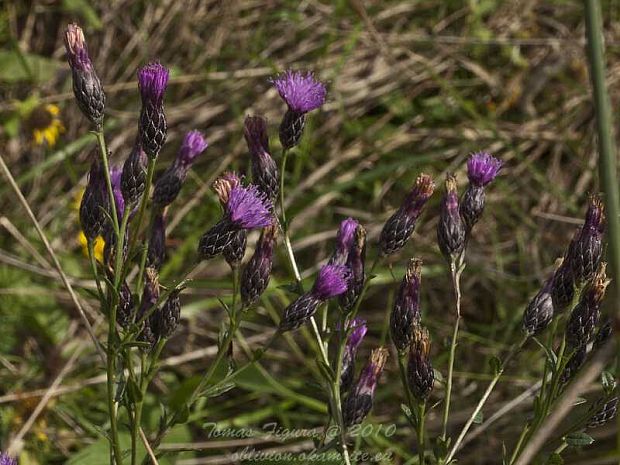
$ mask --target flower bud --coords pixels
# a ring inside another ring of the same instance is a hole
[[[572,274],[569,266],[567,260],[561,260],[552,278],[551,293],[554,311],[557,314],[567,309],[574,299],[575,291]]]
[[[79,107],[82,112],[95,126],[99,130],[102,126],[104,117],[105,99],[105,95],[100,81],[95,71],[88,53],[86,42],[81,28],[75,24],[69,24],[65,33],[65,47],[68,61],[72,71],[73,92]]]
[[[595,428],[603,425],[614,419],[617,413],[618,397],[613,397],[613,398],[603,403],[603,404],[595,414],[591,418],[587,425],[588,428]]]
[[[567,362],[560,376],[560,381],[561,385],[564,385],[574,378],[574,377],[579,371],[585,362],[588,352],[586,343],[575,349],[570,358]]]
[[[182,185],[186,178],[188,171],[195,160],[208,146],[207,141],[199,131],[191,131],[186,134],[182,145],[173,164],[156,181],[153,193],[153,202],[158,209],[163,209],[174,201],[180,192]]]
[[[429,358],[430,348],[430,340],[428,332],[424,327],[416,327],[413,332],[413,340],[410,347],[407,369],[407,379],[409,388],[416,399],[420,401],[427,400],[433,388],[434,382],[434,372]]]
[[[223,250],[223,256],[231,268],[237,268],[241,263],[245,254],[247,243],[247,231],[242,229],[236,232],[233,236],[231,241]]]
[[[420,292],[422,261],[419,259],[412,259],[409,263],[406,274],[401,282],[390,318],[390,332],[393,343],[399,352],[404,352],[410,345],[414,327],[418,325],[420,320]]]
[[[159,63],[151,63],[141,68],[138,72],[138,81],[142,102],[142,107],[139,122],[139,131],[141,144],[146,154],[152,159],[156,158],[165,142],[167,135],[167,124],[164,109],[163,100],[169,78],[169,71]]]
[[[343,356],[342,365],[340,384],[340,388],[341,392],[347,392],[352,385],[355,371],[355,358],[359,347],[367,331],[366,321],[360,318],[356,318],[349,323],[349,328],[351,331],[345,345]]]
[[[446,189],[446,193],[443,197],[437,229],[437,236],[439,248],[444,256],[448,261],[453,261],[460,256],[464,249],[466,233],[464,225],[459,212],[459,205],[456,179],[453,175],[448,175],[445,183]]]
[[[273,264],[273,256],[278,230],[275,224],[263,229],[255,250],[253,255],[243,270],[240,289],[241,293],[241,299],[244,307],[248,307],[256,302],[266,289],[269,282]]]
[[[153,268],[145,268],[145,283],[140,308],[138,314],[138,319],[142,319],[152,307],[156,305],[160,295],[159,277],[157,271]],[[155,344],[156,340],[156,336],[153,330],[154,315],[160,310],[157,307],[144,322],[137,340],[149,343],[151,346]]]
[[[355,241],[355,234],[356,230],[359,225],[358,221],[352,218],[347,218],[341,222],[337,235],[336,243],[336,247],[329,260],[329,264],[344,265],[347,263],[349,253]]]
[[[107,213],[109,206],[109,197],[106,184],[104,171],[99,159],[95,156],[92,161],[89,173],[87,185],[81,200],[79,214],[81,227],[87,239],[92,241],[103,232],[104,227],[108,221]]]
[[[346,265],[349,269],[351,273],[351,279],[347,291],[339,296],[339,303],[343,311],[348,312],[353,310],[365,284],[365,269],[366,241],[366,231],[362,225],[358,225],[355,231],[355,239],[350,249],[347,259]]]
[[[591,341],[595,334],[596,327],[600,318],[600,309],[601,303],[605,295],[606,289],[610,281],[607,278],[605,270],[606,264],[602,263],[596,275],[590,284],[585,288],[580,297],[579,301],[571,313],[566,328],[566,336],[567,342],[570,346],[575,347],[586,344]]]
[[[552,320],[554,315],[554,311],[551,293],[552,281],[550,277],[539,291],[529,303],[524,313],[522,326],[525,333],[529,335],[536,335],[543,331],[548,326]]]
[[[346,427],[361,423],[368,414],[372,408],[376,387],[379,379],[387,361],[388,353],[387,349],[381,347],[373,350],[370,357],[370,361],[362,371],[357,382],[344,402],[342,407],[342,411],[344,423]]]
[[[249,116],[245,118],[244,127],[244,136],[251,155],[251,159],[252,179],[254,184],[274,202],[278,196],[279,190],[279,173],[275,162],[271,156],[269,146],[269,141],[267,131],[267,120],[259,116]]]
[[[147,261],[147,266],[155,269],[160,270],[166,258],[166,245],[165,218],[164,213],[160,211],[154,217],[150,233],[150,236],[148,244]]]
[[[154,336],[159,339],[165,339],[170,337],[176,329],[180,320],[181,305],[179,296],[182,289],[176,289],[170,293],[170,294],[163,306],[154,313],[151,319],[151,323]]]
[[[119,302],[116,314],[116,321],[118,325],[124,329],[126,329],[133,323],[134,317],[134,311],[135,303],[130,289],[126,281],[124,281],[121,286],[119,293]]]
[[[387,220],[382,230],[379,242],[382,255],[385,256],[390,255],[404,247],[414,230],[417,220],[421,214],[425,205],[435,189],[435,186],[430,176],[421,173],[416,180],[414,187],[406,198],[401,207]]]
[[[136,141],[131,153],[124,163],[121,178],[121,191],[126,205],[128,206],[136,204],[144,192],[146,187],[147,167],[147,158],[145,153],[141,147],[139,141]]]

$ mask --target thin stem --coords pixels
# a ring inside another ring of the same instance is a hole
[[[100,153],[100,158],[103,166],[107,192],[108,192],[108,198],[110,205],[110,212],[115,233],[118,239],[119,231],[119,226],[113,190],[111,182],[108,158],[108,154],[103,129],[99,129],[94,132],[97,139]]]
[[[91,266],[91,270],[93,274],[98,292],[100,301],[104,306],[106,300],[98,273],[97,268],[96,260],[94,252],[94,240],[88,240],[87,245],[89,260]]]
[[[604,48],[603,23],[600,0],[584,0],[587,49],[596,115],[599,155],[599,183],[605,194],[605,200],[607,212],[608,248],[608,258],[611,266],[612,276],[615,280],[616,302],[620,301],[620,286],[618,282],[620,274],[620,202],[617,175],[617,168],[616,149],[614,141],[614,124],[610,106],[610,101],[605,81],[606,71]],[[616,452],[620,453],[620,415],[617,415]],[[616,375],[620,374],[620,357],[617,357],[616,368]],[[616,332],[616,344],[620,346],[620,332]],[[620,308],[616,316],[620,320]]]
[[[448,464],[454,456],[479,413],[486,402],[497,383],[504,372],[508,364],[517,353],[518,354],[529,338],[528,336],[525,336],[521,342],[513,346],[494,376],[488,386],[460,433],[444,462],[446,464]]]
[[[336,421],[339,427],[340,436],[340,440],[343,458],[346,464],[350,464],[350,459],[346,442],[347,429],[343,418],[341,397],[340,392],[344,353],[349,333],[351,329],[347,323],[347,318],[342,316],[340,323],[341,330],[338,333],[338,350],[336,356],[336,363],[335,378],[332,387],[332,391],[334,399],[334,403],[336,408]]]
[[[463,270],[462,262],[458,265],[455,257],[451,261],[450,267],[455,297],[456,318],[450,348],[450,352],[448,366],[448,373],[446,385],[446,395],[444,405],[442,427],[442,439],[445,441],[447,437],[447,428],[449,416],[453,378],[454,365],[458,336],[459,327],[461,316],[461,302],[460,277]]]
[[[111,448],[117,465],[122,465],[122,455],[121,455],[117,421],[117,412],[114,393],[115,375],[115,357],[114,342],[116,331],[116,324],[114,315],[111,313],[115,313],[112,309],[116,309],[116,302],[110,306],[110,313],[108,316],[108,334],[106,371],[107,375],[107,401],[110,418],[111,436]]]
[[[522,448],[522,446],[530,430],[530,425],[526,424],[523,429],[518,439],[514,449],[513,453],[510,458],[509,465],[512,465],[515,461],[516,460],[518,455]]]
[[[419,409],[418,412],[417,436],[418,444],[418,449],[419,461],[420,465],[424,465],[425,461],[425,446],[424,442],[425,422],[425,413],[426,403],[427,402],[423,401],[418,404]]]

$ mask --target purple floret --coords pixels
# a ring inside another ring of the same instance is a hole
[[[201,132],[196,130],[192,130],[185,135],[183,142],[178,154],[178,159],[181,165],[187,166],[191,165],[194,161],[208,146],[208,142]]]
[[[169,78],[169,70],[159,63],[150,63],[141,68],[138,72],[138,77],[139,87],[143,104],[148,103],[159,106],[163,103],[163,96],[167,86]]]
[[[359,346],[367,331],[366,321],[360,318],[356,318],[350,322],[349,326],[352,330],[347,340],[346,345],[347,350],[355,352]]]
[[[17,465],[17,459],[10,457],[8,454],[0,452],[0,465]]]
[[[350,279],[350,270],[345,266],[328,264],[323,266],[320,270],[317,278],[312,289],[312,294],[321,300],[326,300],[346,292]]]
[[[316,79],[312,73],[308,73],[304,74],[298,71],[287,70],[286,72],[271,81],[282,98],[293,112],[306,113],[320,107],[325,101],[327,91],[325,85]]]
[[[476,152],[471,155],[467,162],[468,172],[468,177],[470,181],[474,186],[483,187],[493,181],[498,174],[503,164],[501,161],[491,155],[487,152]]]
[[[121,188],[122,166],[115,166],[110,168],[110,178],[116,206],[117,214],[119,221],[122,217],[124,212],[125,203]]]
[[[343,265],[347,263],[349,253],[355,240],[355,233],[359,225],[358,221],[352,218],[347,218],[340,223],[340,226],[337,234],[336,245],[335,249],[330,258],[329,263],[332,264]]]
[[[259,191],[255,186],[251,185],[247,187],[237,186],[231,190],[226,205],[226,209],[228,217],[237,227],[244,229],[250,229],[268,227],[273,221],[271,203],[264,194]]]

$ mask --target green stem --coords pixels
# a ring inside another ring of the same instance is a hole
[[[448,366],[448,373],[446,385],[446,395],[444,405],[442,425],[442,439],[445,441],[447,437],[447,428],[449,416],[453,378],[455,357],[458,340],[458,334],[461,315],[461,301],[460,278],[463,268],[462,264],[457,265],[456,259],[454,257],[451,262],[450,267],[455,297],[456,319],[454,326],[452,338],[450,346],[450,350]]]
[[[417,431],[418,449],[419,461],[420,465],[424,465],[425,461],[425,446],[424,442],[425,422],[425,414],[426,402],[424,401],[419,403]]]
[[[114,231],[118,239],[119,231],[119,226],[113,190],[111,182],[108,158],[108,154],[103,129],[101,129],[94,132],[99,145],[100,157],[103,167],[106,186],[108,193],[108,200],[109,200]]]
[[[105,306],[106,300],[98,273],[95,255],[94,254],[94,241],[89,239],[87,244],[89,259],[93,276],[95,280],[99,296],[100,302]]]
[[[620,275],[620,204],[617,174],[617,167],[616,150],[614,142],[614,125],[610,105],[610,101],[605,81],[606,71],[604,49],[603,23],[600,0],[584,0],[587,47],[595,108],[599,151],[599,181],[605,195],[608,237],[608,257],[611,267],[612,277],[615,281],[616,302],[620,302],[620,286],[618,282]],[[620,415],[617,415],[616,452],[620,454]],[[616,376],[620,376],[620,357],[617,357]],[[617,345],[620,345],[620,332],[616,332]],[[617,309],[617,318],[620,319],[620,309]]]
[[[341,330],[338,333],[338,350],[336,356],[336,363],[335,378],[331,388],[334,401],[336,421],[339,428],[341,449],[344,460],[346,464],[350,464],[350,459],[346,442],[347,430],[344,420],[342,410],[342,405],[340,392],[341,388],[341,380],[343,365],[344,352],[349,334],[351,330],[348,325],[346,317],[342,317],[340,323]]]

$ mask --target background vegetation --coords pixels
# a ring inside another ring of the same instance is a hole
[[[468,266],[463,276],[463,328],[456,368],[452,422],[455,431],[469,415],[491,372],[489,361],[519,338],[522,309],[547,275],[580,221],[588,192],[598,192],[594,120],[584,48],[583,6],[577,0],[362,1],[209,0],[113,1],[5,1],[0,18],[0,149],[77,288],[93,322],[98,318],[88,264],[80,240],[76,202],[85,185],[88,153],[95,141],[74,101],[61,36],[67,22],[80,22],[107,95],[107,136],[113,163],[120,164],[129,153],[137,128],[138,95],[135,74],[138,66],[156,59],[173,71],[166,102],[170,136],[158,164],[160,170],[172,159],[186,130],[201,129],[211,145],[195,165],[171,214],[168,232],[169,258],[161,282],[176,275],[192,257],[200,234],[219,217],[219,207],[209,185],[224,168],[247,172],[249,160],[241,133],[245,114],[265,114],[275,128],[285,109],[267,78],[286,68],[313,70],[329,84],[329,103],[312,115],[302,145],[290,162],[288,206],[294,245],[306,278],[330,252],[338,223],[348,215],[360,219],[374,242],[383,223],[422,169],[440,181],[451,170],[465,183],[464,160],[470,151],[486,149],[505,161],[503,174],[488,190],[487,210],[468,249]],[[106,424],[105,381],[95,352],[28,219],[4,181],[0,185],[0,437],[3,445],[23,433],[22,463],[107,463],[107,444],[98,431]],[[247,446],[262,450],[300,451],[313,447],[310,438],[277,439],[259,434],[251,438],[209,438],[209,422],[257,429],[271,421],[287,428],[320,428],[324,423],[326,403],[313,381],[317,369],[309,335],[303,331],[283,338],[265,357],[261,366],[239,377],[237,388],[194,409],[187,425],[176,429],[168,440],[170,448],[192,449],[180,455],[179,464],[228,464],[230,451]],[[193,384],[214,354],[223,312],[217,299],[230,293],[229,267],[221,260],[202,264],[184,295],[182,328],[166,347],[165,368],[148,394],[146,412],[155,429],[160,403],[174,402]],[[433,362],[444,373],[453,318],[450,276],[437,248],[435,232],[439,195],[435,195],[406,250],[378,272],[361,313],[372,328],[359,354],[364,359],[372,347],[386,342],[389,305],[407,259],[415,254],[424,260],[423,312],[434,338]],[[498,464],[504,442],[510,448],[531,409],[532,397],[524,394],[542,373],[543,352],[531,343],[499,383],[471,440],[460,454],[460,463]],[[402,392],[393,356],[381,381],[371,421],[376,425],[398,425],[395,435],[380,432],[357,440],[365,451],[393,450],[392,463],[404,463],[413,458],[414,435],[400,412]],[[243,327],[234,351],[240,359],[267,339],[290,295],[281,286],[288,282],[286,259],[281,255],[268,293]],[[610,95],[617,104],[620,73],[620,2],[603,1]],[[591,433],[597,441],[587,454],[571,449],[566,462],[577,464],[616,463],[614,422]],[[22,429],[44,394],[50,396],[34,422]],[[440,428],[440,408],[427,419],[431,432]],[[508,411],[490,424],[485,420],[508,404]],[[437,387],[433,399],[441,398],[444,389]]]

